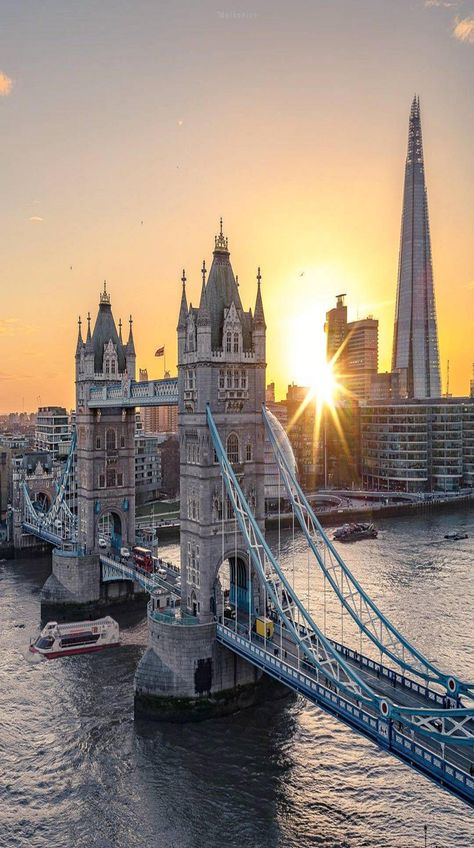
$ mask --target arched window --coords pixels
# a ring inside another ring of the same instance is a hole
[[[230,464],[237,464],[239,461],[239,442],[237,434],[231,433],[227,439],[227,454]]]
[[[246,461],[248,462],[252,461],[252,446],[249,442],[246,446]]]
[[[232,350],[232,335],[229,331],[226,336],[226,352],[230,353]]]
[[[106,475],[107,487],[114,488],[116,485],[116,473],[115,469],[107,469]]]
[[[106,450],[109,451],[116,450],[116,431],[113,429],[108,429],[106,432]]]

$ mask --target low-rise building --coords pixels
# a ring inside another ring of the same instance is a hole
[[[62,459],[66,457],[69,451],[71,440],[71,421],[65,408],[57,406],[39,407],[37,415],[35,437],[35,447],[37,451],[47,451],[52,454],[54,459]]]

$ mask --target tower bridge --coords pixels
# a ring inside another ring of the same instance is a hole
[[[244,310],[221,223],[209,273],[202,263],[199,307],[188,305],[184,271],[178,322],[178,379],[136,384],[132,319],[126,344],[113,319],[109,295],[104,285],[94,330],[88,317],[86,340],[79,329],[76,353],[77,446],[76,461],[77,512],[67,534],[62,530],[67,521],[52,517],[67,514],[67,480],[37,531],[61,536],[62,548],[53,552],[53,573],[43,589],[43,607],[60,612],[98,612],[103,604],[121,597],[127,601],[140,591],[148,592],[149,645],[137,667],[135,679],[135,715],[177,721],[225,714],[281,692],[271,688],[271,681],[303,696],[469,804],[474,805],[474,682],[444,670],[424,655],[394,626],[366,593],[323,530],[298,483],[265,408],[266,327],[259,269],[254,309]],[[179,408],[181,561],[180,585],[172,574],[140,575],[116,557],[102,554],[97,544],[103,516],[112,516],[113,547],[132,544],[135,537],[134,446],[135,406],[177,402]],[[264,533],[264,439],[270,439],[278,467],[279,483],[292,508],[292,546],[296,527],[306,542],[308,555],[304,589],[281,563],[281,551],[270,549]],[[161,604],[164,592],[170,603]]]

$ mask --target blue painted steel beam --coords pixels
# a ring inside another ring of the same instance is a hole
[[[362,704],[356,706],[339,693],[333,691],[304,672],[296,669],[282,659],[264,650],[264,646],[249,640],[222,624],[217,624],[217,640],[244,659],[250,662],[295,692],[302,695],[401,760],[468,804],[474,807],[474,778],[449,763],[417,741],[396,730],[392,719],[386,720],[382,717],[371,714]]]

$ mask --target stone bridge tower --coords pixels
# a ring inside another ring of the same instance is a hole
[[[204,262],[199,307],[187,306],[184,277],[178,328],[178,377],[180,458],[182,604],[203,623],[214,619],[221,596],[216,579],[222,562],[229,560],[233,595],[241,607],[248,611],[248,558],[239,534],[235,534],[235,518],[227,502],[206,419],[206,408],[209,403],[223,443],[248,502],[263,530],[264,524],[264,428],[261,411],[265,398],[265,323],[258,270],[255,312],[243,310],[238,284],[231,266],[227,238],[223,236],[221,219],[220,234],[216,237],[212,263],[207,282]],[[253,606],[258,605],[258,599],[252,599]]]
[[[99,309],[93,332],[91,331],[89,314],[86,341],[82,339],[80,322],[75,360],[76,365],[77,487],[79,540],[82,550],[88,555],[97,551],[100,521],[105,518],[112,546],[116,548],[134,543],[135,533],[135,410],[118,408],[88,409],[88,401],[91,389],[113,383],[127,384],[135,378],[136,361],[131,316],[128,342],[123,344],[121,320],[118,333],[112,312],[110,297],[105,285],[100,297]]]
[[[188,306],[184,270],[178,328],[178,383],[180,455],[182,625],[153,610],[149,616],[149,646],[138,666],[135,679],[135,708],[137,714],[159,719],[180,720],[225,713],[253,702],[262,689],[256,669],[216,642],[215,617],[223,615],[220,567],[227,561],[230,574],[230,601],[248,615],[250,604],[254,612],[262,612],[258,584],[250,573],[248,555],[228,502],[207,423],[206,409],[209,404],[222,440],[248,501],[262,529],[264,524],[264,430],[261,412],[265,397],[265,323],[258,271],[255,312],[244,310],[230,260],[227,238],[223,235],[221,219],[220,231],[216,239],[209,277],[203,262],[199,307]]]

